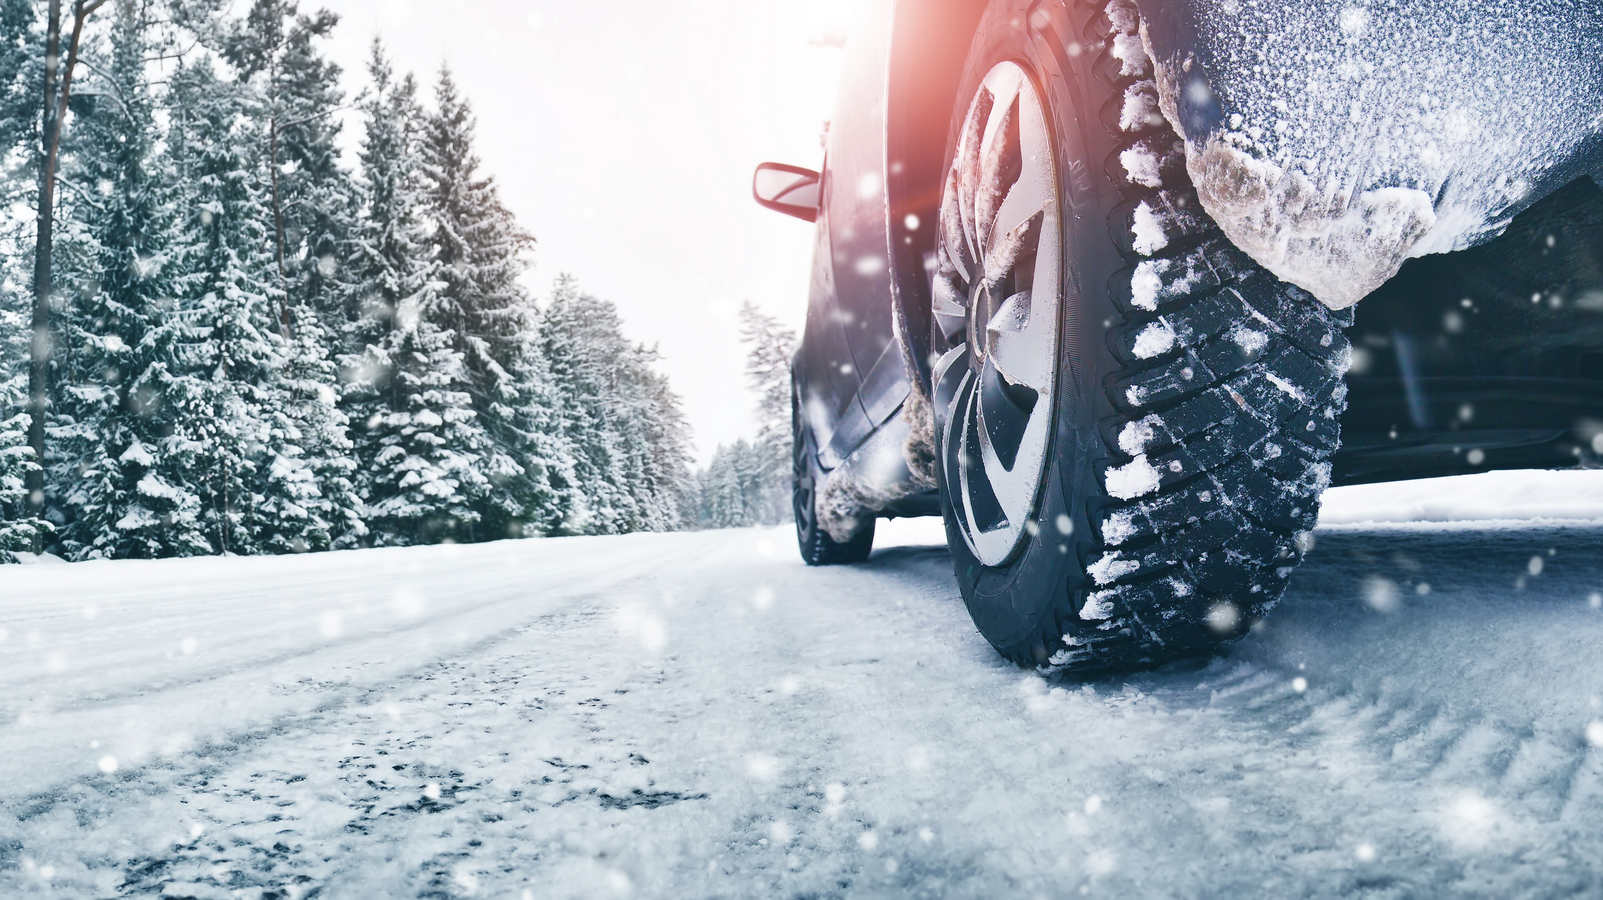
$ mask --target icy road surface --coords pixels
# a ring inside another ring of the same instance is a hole
[[[935,522],[897,523],[866,565],[805,569],[781,530],[534,541],[276,558],[17,566],[0,568],[0,897],[588,897],[1597,896],[1603,887],[1603,530],[1603,472],[1332,493],[1326,521],[1395,523],[1328,525],[1269,625],[1216,661],[1089,683],[1052,683],[1001,662],[975,633],[954,590]],[[1395,522],[1460,519],[1477,511],[1550,517],[1521,524]]]

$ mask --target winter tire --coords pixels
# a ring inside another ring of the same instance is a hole
[[[796,393],[793,387],[792,396],[793,474],[792,508],[800,555],[808,566],[847,564],[865,561],[871,553],[876,520],[867,518],[850,540],[844,543],[834,541],[818,523],[815,505],[820,474],[816,462],[816,453],[811,435],[802,423]]]
[[[949,173],[942,196],[932,290],[933,396],[943,512],[960,591],[978,628],[1000,653],[1022,664],[1079,672],[1132,667],[1210,650],[1245,633],[1275,604],[1306,547],[1337,442],[1348,350],[1342,331],[1351,321],[1270,275],[1229,244],[1195,200],[1179,138],[1161,115],[1133,3],[1039,5],[1023,0],[993,0],[985,11],[967,60],[947,146]]]

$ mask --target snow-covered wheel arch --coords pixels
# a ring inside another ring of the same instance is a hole
[[[1306,289],[1334,310],[1350,306],[1388,280],[1408,258],[1463,249],[1497,237],[1516,214],[1577,176],[1603,171],[1603,18],[1595,4],[1533,0],[1488,4],[1474,0],[1436,0],[1381,4],[1328,0],[1293,3],[1247,3],[1240,0],[1192,0],[1184,5],[1195,28],[1141,27],[1142,43],[1153,60],[1158,106],[1185,139],[1187,167],[1203,207],[1233,243],[1276,276]],[[1135,2],[1114,4],[1127,22],[1138,16]]]

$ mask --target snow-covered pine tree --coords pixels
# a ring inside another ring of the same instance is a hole
[[[268,414],[284,404],[276,377],[284,359],[284,340],[278,336],[282,295],[276,283],[267,203],[254,150],[265,145],[260,123],[249,114],[252,98],[244,84],[219,78],[208,59],[185,67],[174,77],[173,144],[184,186],[182,233],[187,257],[177,283],[180,310],[172,318],[188,340],[181,343],[181,361],[185,362],[181,438],[193,458],[192,485],[201,502],[200,524],[217,553],[248,553],[307,541],[312,524],[295,502],[304,487],[304,475],[283,470],[303,466],[291,432],[273,428]]]
[[[37,190],[35,171],[38,153],[32,152],[38,127],[38,109],[42,64],[38,49],[36,4],[30,0],[0,0],[0,205],[10,208],[31,203]],[[30,217],[0,216],[0,420],[22,410],[8,405],[14,398],[5,396],[6,385],[20,375],[26,381],[34,220]]]
[[[703,493],[701,507],[703,524],[712,528],[742,527],[752,524],[747,515],[744,492],[740,483],[740,468],[736,459],[749,453],[749,447],[743,439],[732,445],[720,445],[716,450],[701,480]]]
[[[612,414],[619,351],[627,348],[618,337],[617,315],[611,304],[580,291],[571,276],[563,275],[557,280],[543,318],[542,347],[550,369],[555,396],[557,425],[573,455],[574,488],[557,534],[613,534],[628,531],[638,512],[626,482],[626,466]]]
[[[50,526],[44,521],[27,516],[25,478],[28,471],[36,466],[32,450],[27,444],[27,414],[20,413],[0,421],[0,563],[16,562],[15,551],[31,550],[37,537],[42,537],[50,532]]]
[[[516,502],[516,517],[499,526],[492,520],[482,530],[487,537],[548,535],[559,532],[576,495],[575,452],[560,424],[560,403],[550,365],[544,354],[541,313],[531,303],[522,310],[517,345],[508,368],[509,377],[493,397],[488,417],[494,428],[493,436],[522,470],[513,482],[496,487]],[[484,504],[487,510],[496,510],[496,504]]]
[[[361,493],[367,504],[372,543],[403,544],[474,537],[478,503],[489,487],[481,462],[490,443],[473,410],[468,372],[453,331],[435,318],[437,284],[431,280],[418,152],[422,116],[411,77],[397,81],[378,41],[374,42],[369,69],[374,88],[361,107],[366,129],[360,153],[366,211],[353,248],[352,275],[363,290],[360,299],[362,317],[355,331],[366,345],[344,361],[347,409],[356,433]]]
[[[791,468],[791,359],[796,347],[796,333],[748,300],[742,306],[739,313],[741,341],[747,346],[746,374],[749,385],[758,397],[757,409],[758,431],[753,446],[763,463],[761,497],[758,503],[757,522],[775,524],[790,519]]]
[[[646,393],[651,399],[652,418],[651,431],[657,481],[655,488],[663,513],[659,523],[653,526],[655,530],[674,530],[694,527],[695,511],[694,457],[691,426],[684,413],[681,398],[672,388],[667,376],[652,368],[647,368]]]
[[[148,479],[157,449],[173,427],[156,386],[169,370],[151,336],[156,320],[170,314],[173,287],[169,249],[175,176],[167,156],[158,151],[156,104],[147,81],[144,62],[151,50],[149,10],[126,3],[116,8],[106,58],[81,85],[61,180],[64,190],[58,292],[65,299],[60,331],[52,441],[52,478],[66,517],[62,548],[71,559],[166,555],[176,547],[160,535],[176,486],[158,472]],[[152,379],[144,377],[153,364],[161,369]]]
[[[0,292],[0,563],[16,561],[11,551],[31,549],[36,535],[45,523],[29,515],[26,500],[26,474],[34,463],[32,450],[27,445],[27,417],[25,413],[27,344],[28,332],[24,307],[19,301],[23,298],[11,290],[8,283]],[[14,261],[0,254],[0,267],[7,268]],[[9,244],[9,235],[0,232],[0,240]]]
[[[315,310],[303,305],[295,308],[294,330],[286,345],[262,414],[269,433],[256,490],[258,507],[252,519],[257,545],[266,552],[297,552],[354,547],[366,537],[365,508],[353,484],[357,465],[345,413],[339,407],[337,366],[326,355],[330,341]]]
[[[15,291],[15,282],[10,276],[17,257],[11,253],[0,252],[0,418],[8,418],[24,410],[26,387],[26,367],[29,333],[27,317],[21,294]],[[9,250],[12,246],[10,234],[0,230],[0,251]]]
[[[308,306],[319,316],[330,341],[344,341],[346,328],[358,311],[347,303],[353,293],[343,274],[360,202],[351,174],[339,165],[340,110],[344,101],[340,68],[321,55],[320,44],[338,23],[338,16],[321,9],[314,15],[302,14],[295,0],[255,0],[245,17],[233,23],[222,43],[224,56],[256,90],[268,141],[266,156],[274,245],[293,320],[297,307]],[[350,348],[341,344],[328,348],[336,356]]]
[[[37,3],[28,0],[0,0],[0,204],[9,209],[27,207],[35,201],[37,188],[39,88],[43,80]],[[0,424],[0,445],[10,440],[11,429],[24,428],[31,418],[17,416],[26,411],[28,361],[31,342],[32,275],[35,220],[32,216],[0,216]],[[30,542],[38,526],[30,521],[26,496],[19,494],[16,501],[0,501],[0,535],[25,536]],[[20,449],[0,450],[10,461],[0,464],[0,479],[20,478],[24,455]],[[0,560],[10,556],[0,550]]]
[[[623,364],[614,401],[620,410],[615,419],[629,460],[630,483],[640,514],[633,530],[667,531],[684,527],[693,517],[689,429],[677,394],[670,387],[666,378],[653,367],[659,356],[655,349],[636,346],[622,356]]]
[[[772,524],[768,507],[770,503],[769,468],[766,447],[739,439],[734,444],[719,446],[706,470],[699,478],[701,497],[699,507],[700,525],[713,528],[743,527],[762,524]]]
[[[518,280],[527,267],[527,254],[535,242],[502,203],[493,179],[482,174],[473,148],[475,123],[469,103],[460,95],[448,69],[442,68],[436,88],[436,110],[427,117],[421,151],[432,227],[430,241],[439,288],[435,298],[438,321],[453,332],[467,369],[474,408],[492,443],[482,459],[483,471],[493,486],[477,504],[483,537],[513,536],[554,520],[559,486],[551,483],[549,411],[538,408],[549,401],[541,379],[544,359],[525,359],[540,349],[527,336],[536,323],[533,302]]]
[[[348,350],[348,286],[338,277],[355,223],[356,197],[351,177],[338,163],[339,69],[321,56],[317,42],[331,32],[339,17],[325,11],[303,16],[294,0],[255,0],[247,14],[230,27],[221,43],[223,57],[233,65],[262,143],[256,147],[258,193],[265,208],[275,271],[266,280],[281,290],[279,361],[262,386],[260,415],[268,432],[254,493],[259,497],[252,520],[259,546],[270,552],[292,552],[350,545],[366,534],[361,503],[351,479],[356,467],[345,414],[336,407],[337,366],[330,360]]]
[[[32,0],[0,0],[0,144],[7,152],[7,156],[25,141],[36,135],[39,124],[39,90],[43,65],[38,49],[44,44],[39,39],[40,22],[38,4]],[[27,187],[36,187],[32,182],[24,180],[22,184]]]
[[[543,319],[542,343],[552,374],[558,423],[574,454],[575,492],[559,533],[611,534],[639,530],[666,530],[680,527],[687,517],[691,494],[688,433],[678,400],[663,377],[653,369],[656,352],[630,343],[623,335],[617,311],[611,303],[581,292],[571,277],[563,276],[557,281]]]

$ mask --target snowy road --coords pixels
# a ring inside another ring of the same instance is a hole
[[[1048,682],[1000,662],[972,629],[954,589],[936,523],[899,523],[867,565],[806,570],[781,530],[586,538],[277,558],[0,567],[0,896],[353,897],[1308,896],[1597,896],[1603,887],[1603,597],[1603,524],[1328,526],[1267,627],[1214,662],[1084,684]],[[1406,519],[1423,507],[1392,491],[1331,506],[1351,522],[1370,501]]]

